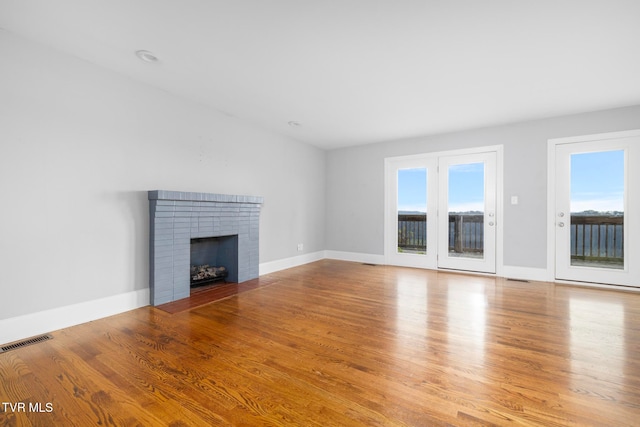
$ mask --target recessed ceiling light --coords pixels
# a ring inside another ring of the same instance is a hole
[[[158,62],[158,58],[152,53],[148,51],[144,50],[139,50],[135,52],[135,53],[138,58],[145,62],[152,63]]]
[[[295,128],[301,126],[301,124],[299,122],[295,121],[289,121],[288,124],[290,127]]]

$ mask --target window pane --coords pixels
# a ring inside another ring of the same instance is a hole
[[[426,254],[427,248],[427,168],[415,168],[413,169],[404,169],[398,170],[398,175],[397,179],[398,187],[397,213],[398,223],[398,245],[397,249],[398,253]]]
[[[571,154],[571,205],[571,265],[619,269],[624,269],[624,173],[624,150]]]
[[[461,164],[449,166],[448,175],[448,204],[449,226],[449,256],[457,257],[478,258],[484,258],[484,208],[485,204],[484,195],[484,163]]]

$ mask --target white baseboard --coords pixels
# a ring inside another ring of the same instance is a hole
[[[149,288],[139,290],[104,298],[52,309],[6,319],[0,320],[0,345],[22,339],[95,320],[149,305],[150,297]]]
[[[514,279],[552,283],[560,285],[565,285],[578,286],[611,290],[615,290],[631,292],[640,292],[640,287],[627,286],[607,284],[584,282],[580,282],[565,280],[555,279],[552,274],[546,269],[506,266],[504,266],[502,272],[502,276],[509,279]]]
[[[286,269],[295,267],[317,261],[321,260],[325,258],[325,250],[292,257],[264,263],[260,263],[259,268],[259,275],[263,275]]]
[[[548,273],[546,269],[540,268],[517,267],[513,266],[502,266],[501,276],[503,277],[513,279],[533,281],[541,281],[545,282],[548,281]]]
[[[632,292],[636,293],[640,292],[640,287],[627,286],[619,285],[603,284],[586,282],[578,282],[563,280],[555,280],[554,282],[558,285],[563,285],[584,287],[619,291]]]
[[[384,255],[361,253],[348,252],[328,250],[325,253],[325,258],[346,261],[365,263],[385,265],[385,259]]]
[[[384,264],[385,260],[384,255],[380,255],[337,251],[325,250],[327,251],[320,251],[289,258],[259,264],[259,274],[263,275],[298,266],[325,259],[330,259],[355,262],[378,264]]]

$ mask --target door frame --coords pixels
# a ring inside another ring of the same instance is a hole
[[[459,271],[472,274],[495,276],[502,276],[504,268],[503,261],[503,240],[504,184],[504,169],[503,165],[504,151],[503,145],[494,145],[470,148],[423,153],[404,156],[388,157],[384,159],[384,176],[385,182],[384,205],[384,252],[385,264],[392,265],[401,265],[392,262],[391,254],[396,250],[397,238],[397,212],[395,212],[395,203],[394,196],[397,190],[392,186],[396,183],[391,172],[397,170],[397,164],[418,164],[420,160],[425,160],[426,163],[430,162],[437,165],[439,157],[486,153],[491,152],[496,152],[496,214],[495,273],[485,273],[463,270],[458,270],[438,268],[437,264],[421,267],[430,269],[446,271]],[[429,200],[439,200],[439,195],[436,188],[436,193],[429,196]],[[433,236],[435,240],[437,243],[437,236]]]
[[[566,280],[556,278],[556,219],[555,215],[556,211],[556,168],[557,164],[556,153],[556,146],[566,144],[602,141],[640,136],[640,129],[633,130],[594,134],[560,138],[548,139],[547,156],[547,274],[547,281],[552,282],[572,284],[588,286],[603,286],[609,288],[617,288],[621,289],[632,290],[633,288],[628,286],[611,284],[586,282]]]

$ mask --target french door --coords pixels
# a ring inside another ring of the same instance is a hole
[[[387,264],[425,268],[441,268],[491,273],[496,273],[496,232],[498,221],[496,205],[497,197],[497,147],[488,147],[483,149],[441,153],[386,159],[385,168],[386,185],[385,236],[385,256]]]
[[[638,232],[640,212],[638,203],[640,156],[640,132],[624,132],[610,134],[552,140],[550,150],[554,150],[555,194],[552,226],[555,249],[555,279],[562,280],[640,287],[640,249]]]
[[[416,157],[387,159],[386,166],[386,193],[385,256],[387,264],[423,268],[435,269],[437,265],[437,183],[437,157],[418,156]]]
[[[481,272],[495,273],[496,263],[496,152],[448,156],[439,158],[439,209],[438,267]]]

